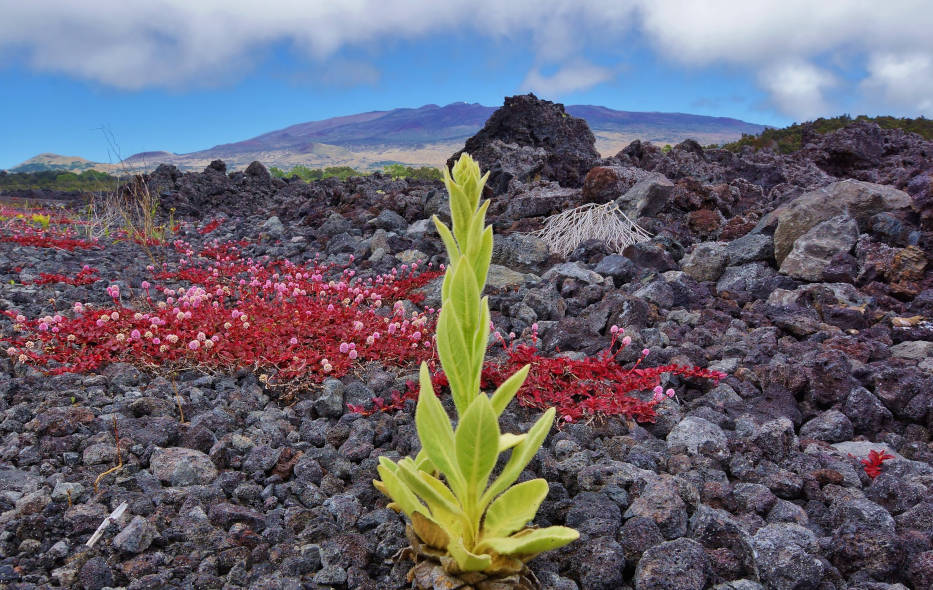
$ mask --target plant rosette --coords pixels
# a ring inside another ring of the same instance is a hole
[[[547,481],[540,478],[513,485],[542,444],[553,423],[556,409],[550,407],[525,434],[501,433],[498,418],[515,395],[529,373],[527,364],[508,378],[490,396],[481,391],[483,365],[490,329],[488,298],[481,296],[491,259],[493,240],[492,228],[484,224],[489,202],[478,202],[487,178],[468,154],[463,154],[451,173],[445,170],[444,179],[450,197],[452,228],[433,218],[450,258],[441,289],[442,305],[436,328],[437,352],[450,387],[458,419],[456,429],[436,395],[427,363],[421,364],[415,421],[422,448],[416,458],[405,457],[397,462],[381,456],[375,486],[393,501],[388,505],[409,517],[412,546],[405,554],[438,563],[445,573],[468,583],[494,580],[520,588],[540,587],[524,563],[543,552],[563,546],[579,538],[577,530],[561,526],[538,528],[529,525],[549,490]],[[419,586],[425,588],[424,566],[417,563],[408,576]],[[501,472],[490,484],[490,477],[501,453],[512,451]]]

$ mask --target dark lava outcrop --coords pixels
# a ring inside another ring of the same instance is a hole
[[[513,178],[523,182],[535,178],[557,181],[561,186],[580,187],[586,174],[599,158],[595,145],[595,137],[584,120],[567,114],[562,104],[539,99],[532,94],[506,97],[504,106],[495,111],[478,133],[467,140],[463,151],[470,153],[479,163],[482,169],[490,171],[489,186],[496,195],[505,192]],[[461,153],[457,152],[447,162],[451,167]]]

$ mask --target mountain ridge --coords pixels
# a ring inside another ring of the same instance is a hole
[[[145,170],[161,163],[173,164],[182,169],[198,169],[215,159],[224,159],[230,166],[241,167],[256,159],[268,166],[288,168],[299,164],[312,167],[349,166],[364,170],[376,169],[388,161],[417,166],[438,166],[452,153],[462,148],[465,140],[477,132],[497,108],[475,103],[455,102],[443,106],[428,104],[420,107],[373,111],[296,124],[270,131],[242,141],[216,145],[210,148],[182,154],[153,150],[132,154],[121,164],[101,164],[78,158],[41,154],[15,167],[9,171],[36,171],[42,169],[69,170],[66,160],[75,161],[76,170],[92,168],[104,171],[114,171],[124,167],[134,170]],[[613,154],[634,139],[673,144],[688,138],[707,144],[738,140],[744,134],[760,133],[767,127],[731,118],[678,113],[621,111],[598,105],[571,105],[566,107],[567,113],[585,119],[597,138],[597,148],[604,156]]]

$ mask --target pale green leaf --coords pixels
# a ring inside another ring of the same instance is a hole
[[[455,450],[454,432],[450,421],[440,402],[435,395],[426,363],[422,363],[420,374],[420,389],[415,418],[417,430],[424,450],[431,461],[447,479],[457,495],[461,495],[464,488],[464,478],[457,465]]]
[[[429,473],[434,473],[437,469],[430,460],[427,455],[423,448],[421,448],[416,456],[415,461],[416,467],[420,470]]]
[[[469,230],[467,235],[468,243],[464,245],[464,254],[468,256],[472,263],[476,263],[476,257],[482,246],[482,238],[484,227],[485,215],[489,205],[489,201],[485,201],[479,208],[473,211],[469,226]]]
[[[413,513],[410,517],[412,521],[412,526],[419,538],[429,546],[442,550],[447,548],[450,542],[450,536],[441,525],[428,516],[419,511]]]
[[[391,469],[384,465],[378,465],[377,470],[381,479],[382,484],[389,497],[404,513],[410,517],[412,513],[418,510],[424,510],[424,507],[417,497],[408,486],[403,483],[396,474]]]
[[[470,261],[463,257],[454,270],[452,279],[450,296],[448,302],[445,302],[445,307],[451,306],[457,318],[466,341],[472,343],[480,313],[480,293]]]
[[[509,537],[492,537],[481,541],[476,547],[476,551],[492,551],[505,555],[534,555],[564,546],[578,539],[579,535],[578,531],[567,527],[559,526],[553,526],[544,528],[530,530],[526,533]]]
[[[554,420],[555,408],[549,408],[536,422],[528,432],[525,439],[514,448],[508,461],[500,474],[485,492],[480,503],[480,507],[485,507],[489,502],[513,483],[538,451]]]
[[[447,225],[440,221],[436,215],[432,215],[432,219],[437,230],[442,239],[447,251],[450,264],[452,266],[456,265],[461,253],[457,244],[450,230]]]
[[[488,301],[488,297],[483,297],[480,302],[480,306],[481,312],[479,321],[475,331],[471,351],[473,356],[469,359],[470,361],[471,391],[479,392],[481,383],[482,369],[488,344],[490,331],[490,315]]]
[[[475,507],[476,501],[487,485],[489,476],[495,466],[498,455],[498,445],[500,433],[496,416],[487,395],[477,395],[461,418],[455,434],[456,455],[459,466],[465,480],[467,496],[463,500],[464,507],[468,512]]]
[[[491,557],[485,554],[481,555],[475,554],[467,550],[464,545],[462,538],[454,538],[448,543],[447,549],[456,562],[462,572],[481,571],[486,570],[491,564]]]
[[[525,439],[527,435],[523,434],[518,435],[510,433],[504,433],[500,435],[498,450],[499,454],[515,446]]]
[[[491,227],[487,226],[484,231],[481,238],[480,246],[475,256],[472,257],[472,262],[477,283],[481,290],[485,287],[488,276],[488,271],[491,261],[493,246],[493,232]]]
[[[452,395],[458,414],[464,411],[474,393],[471,388],[472,377],[469,373],[470,367],[469,363],[465,362],[470,356],[462,335],[458,321],[453,311],[443,307],[438,318],[436,333],[436,344],[440,360],[448,379]]]
[[[441,524],[448,532],[461,531],[463,527],[462,510],[456,500],[447,488],[441,484],[440,488],[428,483],[425,478],[434,478],[405,464],[400,464],[397,475],[404,484],[426,504],[431,516]],[[447,493],[441,492],[442,488]]]
[[[462,187],[456,184],[449,184],[448,191],[450,195],[450,202],[452,226],[453,233],[462,251],[466,250],[469,226],[473,210],[469,205],[469,198],[465,193]]]
[[[543,479],[535,479],[515,485],[507,490],[492,502],[486,512],[482,535],[486,537],[503,537],[523,528],[533,519],[541,503],[547,495],[549,489],[547,481]]]
[[[493,408],[497,415],[501,415],[504,410],[516,394],[524,382],[530,369],[530,365],[526,365],[514,373],[499,386],[494,393],[491,399]]]

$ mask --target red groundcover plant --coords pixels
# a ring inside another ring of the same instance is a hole
[[[516,397],[521,405],[541,409],[555,407],[562,422],[574,422],[599,416],[620,415],[644,422],[654,421],[656,405],[675,394],[672,389],[664,391],[660,384],[663,374],[692,378],[712,379],[717,382],[727,375],[721,372],[672,364],[658,367],[639,368],[649,352],[646,348],[632,368],[625,368],[614,360],[616,355],[631,343],[631,338],[623,335],[625,331],[613,326],[610,346],[596,357],[589,357],[578,360],[562,357],[544,358],[533,345],[513,342],[509,345],[499,336],[506,353],[504,358],[490,359],[484,366],[482,376],[482,389],[494,390],[519,368],[530,364],[529,373]],[[381,398],[375,398],[371,409],[351,405],[351,410],[367,415],[379,411],[399,410],[407,399],[418,399],[418,383],[409,382],[406,391],[396,395],[387,403]],[[447,378],[440,369],[432,372],[432,381],[436,389],[447,385]],[[652,399],[645,401],[632,396],[632,392],[653,390]],[[532,341],[537,342],[536,326],[533,326]]]
[[[85,265],[82,270],[73,277],[55,273],[49,273],[39,272],[39,278],[31,283],[37,285],[56,284],[54,283],[68,284],[74,286],[80,286],[92,284],[100,280],[97,269]]]
[[[4,338],[7,352],[14,360],[40,367],[49,374],[96,371],[108,363],[128,362],[144,368],[224,370],[251,369],[270,385],[307,385],[331,377],[341,377],[367,360],[407,369],[428,360],[436,389],[448,386],[446,376],[439,370],[434,346],[435,310],[405,312],[404,300],[419,304],[425,298],[417,290],[442,274],[442,270],[403,265],[399,270],[363,281],[356,278],[354,269],[329,267],[312,260],[300,266],[285,260],[243,258],[240,251],[249,241],[210,242],[198,251],[181,239],[171,244],[182,257],[178,266],[149,267],[155,284],[144,281],[134,294],[122,293],[114,284],[106,289],[114,304],[100,308],[74,301],[73,311],[30,319],[10,309],[2,312],[13,320],[13,334]],[[598,416],[618,415],[652,422],[657,404],[675,394],[671,388],[664,392],[660,384],[663,374],[718,380],[726,376],[720,372],[676,365],[642,368],[647,349],[632,367],[625,368],[614,359],[632,341],[614,326],[610,347],[595,358],[542,357],[535,345],[538,333],[532,332],[532,343],[507,343],[500,337],[505,354],[485,361],[481,377],[483,389],[494,389],[525,364],[532,368],[517,397],[521,405],[542,409],[555,407],[561,422],[574,422]],[[56,228],[39,229],[17,222],[12,235],[8,224],[0,240],[68,249],[100,245],[73,239],[73,232]],[[417,399],[418,386],[411,382],[406,391],[394,393],[391,399],[374,398],[371,407],[350,406],[351,410],[363,414],[400,409],[407,399]],[[86,285],[100,280],[96,270],[86,267],[76,277],[43,273],[35,284],[59,283]],[[644,401],[631,393],[654,390],[653,398]],[[165,287],[187,282],[187,287]]]
[[[31,320],[13,311],[3,311],[15,322],[7,353],[16,360],[40,366],[50,374],[93,371],[110,362],[129,362],[145,367],[225,369],[248,368],[266,376],[271,384],[299,381],[319,382],[328,376],[343,377],[355,364],[369,359],[402,366],[432,357],[433,311],[407,313],[401,299],[419,299],[413,291],[441,274],[437,271],[420,272],[417,265],[364,281],[355,279],[354,270],[329,268],[313,261],[301,266],[285,261],[260,262],[240,258],[235,245],[226,245],[224,259],[206,263],[183,263],[177,271],[164,270],[156,275],[161,280],[188,281],[192,285],[174,289],[142,282],[140,296],[131,299],[113,285],[106,289],[114,304],[102,309],[76,302],[72,316],[59,314]]]
[[[25,224],[8,224],[0,229],[0,242],[12,242],[24,246],[44,248],[55,248],[70,251],[78,249],[92,249],[100,247],[96,241],[77,238],[77,232],[71,230],[33,227]]]

